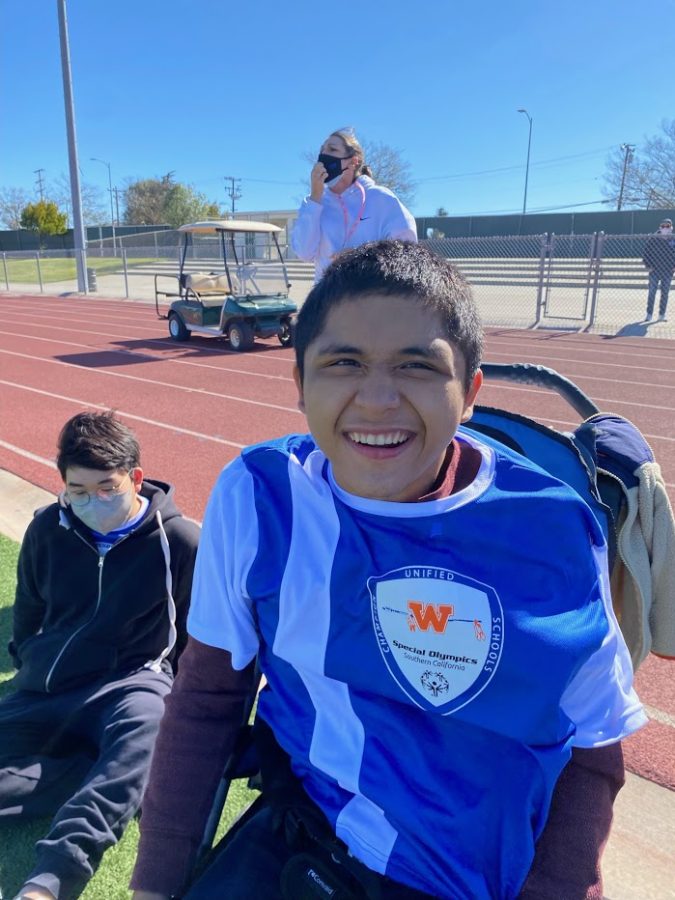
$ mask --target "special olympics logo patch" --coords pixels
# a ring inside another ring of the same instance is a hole
[[[423,708],[445,715],[453,713],[472,701],[487,685],[499,667],[504,639],[504,618],[500,599],[492,586],[455,571],[433,566],[404,566],[368,579],[374,632],[384,661],[392,677],[410,700]]]

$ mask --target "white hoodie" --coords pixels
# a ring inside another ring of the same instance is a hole
[[[315,281],[319,279],[335,254],[346,248],[358,246],[369,241],[389,238],[417,242],[417,232],[414,217],[389,189],[376,185],[370,177],[362,175],[345,191],[339,195],[325,187],[321,202],[317,202],[308,197],[303,201],[291,235],[291,246],[299,258],[316,263]]]

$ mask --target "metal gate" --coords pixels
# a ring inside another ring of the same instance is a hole
[[[542,235],[539,286],[535,327],[551,320],[575,323],[581,326],[589,324],[600,277],[599,238],[598,233],[590,235]]]

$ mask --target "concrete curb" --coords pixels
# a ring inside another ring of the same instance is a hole
[[[54,501],[55,495],[47,491],[21,479],[9,472],[0,469],[0,533],[18,542],[22,541],[25,531],[33,516],[35,510]]]

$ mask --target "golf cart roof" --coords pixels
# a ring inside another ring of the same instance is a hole
[[[271,223],[254,221],[227,219],[229,220],[210,220],[182,225],[177,230],[181,232],[211,234],[221,232],[252,233],[266,233],[281,232],[281,228]]]

